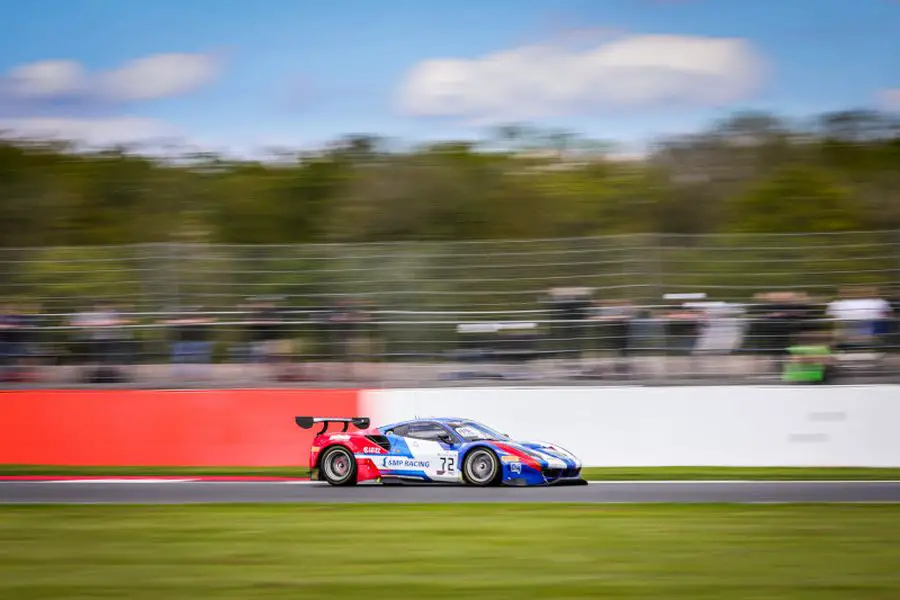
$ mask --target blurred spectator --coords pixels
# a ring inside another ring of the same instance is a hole
[[[555,351],[566,357],[577,359],[582,359],[587,339],[587,322],[592,305],[592,289],[581,287],[559,287],[548,290],[545,302],[548,306],[553,321],[551,335],[555,342]]]
[[[748,314],[750,320],[747,338],[751,352],[767,357],[767,367],[777,372],[781,372],[784,361],[788,355],[788,348],[792,345],[794,337],[799,334],[810,331],[817,326],[811,302],[806,295],[795,292],[769,292],[755,295],[756,302],[751,308]]]
[[[631,326],[633,321],[637,316],[637,312],[633,304],[627,300],[605,300],[596,302],[591,312],[591,321],[595,323],[597,332],[603,347],[613,352],[613,372],[619,374],[630,375],[632,371],[630,359],[632,347],[631,342]]]
[[[98,302],[92,310],[78,313],[73,317],[71,325],[78,330],[77,336],[81,343],[79,350],[87,366],[85,373],[85,382],[96,383],[111,383],[120,382],[126,379],[124,371],[120,366],[124,363],[123,334],[122,327],[129,323],[119,312],[114,304],[107,302]]]
[[[891,304],[879,295],[875,288],[867,287],[852,287],[841,290],[840,297],[829,304],[827,310],[828,317],[835,320],[834,327],[835,340],[837,348],[842,350],[859,349],[871,350],[880,346],[880,340],[888,333],[888,321],[892,312]]]
[[[743,318],[744,310],[742,306],[725,302],[710,302],[696,305],[700,312],[697,340],[694,350],[697,354],[712,355],[728,355],[741,347],[743,343],[745,324]]]
[[[41,306],[36,304],[29,304],[23,308],[21,315],[24,330],[22,339],[23,347],[23,352],[20,375],[24,381],[33,382],[39,378],[40,366],[43,360],[47,357],[51,350],[47,340],[43,339],[44,331],[44,319]]]
[[[245,331],[247,344],[251,361],[255,363],[270,363],[275,361],[279,354],[279,342],[285,338],[287,323],[283,308],[280,304],[280,298],[270,297],[253,298],[249,303],[242,307],[246,312]]]
[[[140,363],[145,359],[144,353],[143,342],[141,334],[146,329],[131,327],[138,324],[138,320],[130,317],[136,313],[135,305],[129,304],[125,305],[110,305],[120,318],[119,327],[115,328],[115,334],[116,343],[114,349],[118,364],[127,364],[132,365]]]
[[[629,325],[629,350],[632,357],[638,354],[649,355],[657,354],[665,350],[665,340],[666,330],[665,311],[655,306],[637,306]]]
[[[895,288],[888,299],[891,311],[891,315],[888,321],[888,333],[886,337],[886,349],[892,352],[896,352],[900,351],[900,289]]]
[[[371,320],[370,314],[359,300],[347,298],[340,298],[327,316],[329,334],[332,350],[331,355],[343,363],[350,379],[356,379],[356,362],[370,353],[370,341],[366,326]]]
[[[2,307],[0,311],[0,382],[12,383],[21,382],[24,378],[23,365],[26,354],[26,325],[25,318],[19,306],[14,304],[9,304]]]
[[[785,362],[782,375],[784,381],[794,383],[819,383],[826,384],[832,382],[834,369],[832,352],[829,342],[829,335],[820,332],[814,333],[802,333],[788,349],[789,359]]]
[[[695,347],[702,315],[700,311],[693,305],[689,303],[678,305],[673,305],[663,308],[661,315],[665,325],[665,331],[666,347],[668,351],[677,355],[690,355]]]
[[[176,375],[187,375],[193,373],[199,374],[200,366],[210,364],[212,357],[212,327],[215,323],[214,319],[203,313],[201,307],[195,307],[183,311],[177,312],[175,318],[165,319],[160,322],[169,326],[169,334],[171,353],[171,361],[176,367]]]
[[[247,313],[245,324],[246,346],[249,350],[249,357],[252,363],[265,365],[267,378],[276,381],[298,381],[307,379],[302,370],[292,363],[296,354],[295,349],[300,333],[295,325],[296,319],[284,303],[284,298],[279,296],[266,296],[252,299],[250,303],[242,307]]]

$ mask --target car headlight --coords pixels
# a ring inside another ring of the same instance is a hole
[[[546,460],[547,456],[543,455],[536,450],[528,448],[530,449],[525,449],[525,452],[531,457],[539,461]]]
[[[565,455],[571,458],[575,458],[574,454],[568,450],[560,446],[554,446],[555,449]]]

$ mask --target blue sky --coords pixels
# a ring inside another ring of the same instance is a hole
[[[149,2],[102,0],[33,0],[7,5],[0,29],[0,73],[43,61],[77,61],[91,76],[126,67],[133,60],[171,53],[212,57],[216,71],[192,87],[184,78],[157,93],[128,94],[123,87],[152,84],[159,69],[178,70],[179,60],[150,67],[135,77],[117,79],[117,99],[103,98],[97,78],[83,89],[0,100],[0,126],[40,122],[80,124],[79,133],[105,121],[124,130],[132,123],[160,123],[196,142],[242,148],[257,144],[311,145],[347,133],[372,133],[414,140],[476,135],[491,123],[524,118],[546,126],[570,128],[594,137],[632,142],[667,133],[688,131],[739,108],[765,109],[792,116],[853,107],[876,107],[880,93],[900,88],[900,2],[889,0],[572,0],[461,0],[455,3],[417,2],[410,0],[254,0],[156,0]],[[401,91],[416,66],[437,59],[480,60],[483,56],[529,46],[545,49],[524,59],[495,61],[490,68],[431,65],[404,97]],[[579,57],[624,39],[638,39],[589,63]],[[692,39],[727,38],[728,46],[699,48],[687,58]],[[449,77],[454,83],[449,101],[434,88]],[[16,90],[8,76],[0,94]],[[741,76],[751,54],[756,68]],[[644,36],[668,36],[654,46]],[[708,67],[701,75],[692,71],[696,63]],[[543,65],[547,47],[564,54],[552,54]],[[723,90],[723,97],[709,97],[713,90]],[[618,98],[620,83],[629,93]]]

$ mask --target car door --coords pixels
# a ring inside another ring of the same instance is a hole
[[[458,453],[459,441],[454,434],[441,424],[436,422],[418,422],[409,425],[405,435],[405,440],[410,452],[420,467],[431,480],[445,482],[458,482],[461,478],[458,462]]]

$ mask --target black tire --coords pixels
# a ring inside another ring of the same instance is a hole
[[[463,476],[466,483],[477,486],[486,487],[494,484],[500,479],[502,472],[499,459],[495,453],[488,448],[480,447],[474,449],[466,455],[463,465]]]
[[[319,469],[320,477],[330,484],[336,486],[344,486],[355,485],[357,481],[357,467],[356,460],[352,453],[346,448],[342,446],[335,446],[326,450],[321,457],[319,461]]]

